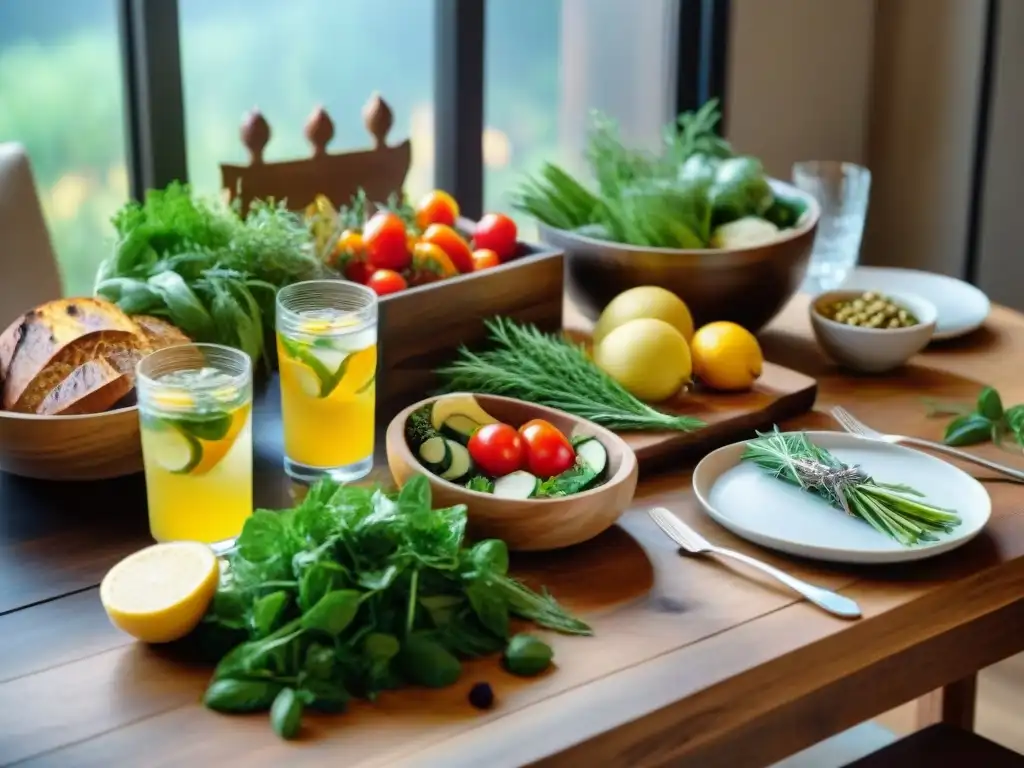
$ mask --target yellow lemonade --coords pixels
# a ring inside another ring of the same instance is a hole
[[[365,330],[349,336],[339,335],[315,337],[308,333],[290,339],[278,333],[278,346],[285,453],[289,459],[309,467],[330,469],[358,464],[372,456],[374,447],[375,378],[377,359],[375,333],[367,334]],[[311,322],[309,328],[317,327]]]
[[[285,471],[296,480],[312,482],[324,475],[353,480],[370,472],[374,448],[377,347],[377,306],[375,294],[363,286],[338,279],[294,284],[280,290],[277,299],[277,345],[280,379]]]
[[[139,400],[142,444],[151,534],[159,542],[190,540],[207,543],[221,542],[237,536],[253,510],[251,378],[241,382],[227,373],[205,368],[164,373],[144,384],[144,377],[140,375]]]

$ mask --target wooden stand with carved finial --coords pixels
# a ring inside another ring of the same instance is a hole
[[[249,156],[249,165],[221,164],[222,184],[230,200],[239,199],[244,211],[254,199],[284,200],[291,210],[302,211],[319,195],[324,195],[337,207],[347,204],[358,189],[363,188],[370,200],[384,201],[393,193],[401,193],[411,162],[411,142],[407,140],[389,147],[386,140],[395,119],[387,103],[375,92],[361,111],[365,126],[373,142],[372,149],[334,154],[328,153],[327,147],[334,136],[334,123],[323,107],[317,107],[306,123],[304,134],[312,148],[312,156],[306,159],[269,163],[264,161],[264,151],[271,137],[271,126],[257,108],[243,119],[240,136]]]

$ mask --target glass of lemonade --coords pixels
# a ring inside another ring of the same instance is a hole
[[[211,544],[233,539],[239,534],[246,519],[252,514],[252,359],[243,351],[212,344],[186,344],[160,349],[141,360],[137,369],[137,389],[151,534],[158,541],[192,540]]]
[[[374,445],[375,384],[377,360],[377,295],[367,287],[343,280],[319,280],[291,284],[277,293],[276,318],[284,440],[285,470],[293,479],[311,483],[325,474],[345,481],[365,476],[372,468]]]

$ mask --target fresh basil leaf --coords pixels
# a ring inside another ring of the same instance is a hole
[[[348,573],[343,566],[331,561],[322,560],[313,563],[301,578],[299,592],[299,605],[305,611],[309,611],[329,593],[348,586],[349,578]]]
[[[487,584],[481,580],[477,580],[468,585],[466,592],[469,602],[480,621],[486,628],[499,637],[504,638],[508,637],[509,631],[509,613],[508,606],[501,594],[488,588]]]
[[[303,709],[303,702],[293,688],[287,687],[280,690],[273,702],[270,713],[271,725],[276,734],[284,739],[292,739],[296,737],[300,729]]]
[[[338,590],[327,593],[301,617],[301,625],[304,629],[321,631],[335,637],[341,634],[349,625],[355,617],[360,606],[361,594],[354,590]]]
[[[303,669],[308,677],[319,680],[331,680],[335,667],[335,653],[334,648],[325,646],[318,643],[312,643],[307,649]]]
[[[420,513],[429,513],[431,509],[431,495],[429,483],[425,475],[417,474],[412,477],[402,488],[398,496],[397,502],[400,510],[403,514]]]
[[[271,681],[236,679],[227,678],[216,680],[208,687],[204,695],[204,704],[209,708],[217,711],[231,713],[242,713],[259,711],[269,709],[282,689],[281,685]]]
[[[982,390],[978,396],[976,408],[978,413],[991,421],[997,421],[1003,418],[1004,410],[1000,395],[994,388],[986,386]]]
[[[365,655],[370,659],[376,662],[384,661],[385,662],[389,661],[399,653],[401,647],[397,638],[393,635],[375,632],[367,635],[363,642],[363,650]]]
[[[497,539],[488,539],[476,543],[471,550],[470,557],[472,563],[477,572],[503,575],[508,572],[509,562],[509,555],[507,546],[504,541]]]
[[[521,676],[534,676],[540,674],[550,666],[553,656],[553,651],[550,646],[530,634],[522,633],[516,635],[510,640],[505,652],[503,660],[506,668],[511,673]]]
[[[282,543],[287,537],[287,531],[284,523],[279,513],[258,509],[245,521],[241,533],[236,541],[237,552],[244,559],[250,561],[260,561],[267,560],[282,553]]]
[[[412,634],[407,637],[397,659],[405,676],[414,683],[430,688],[441,688],[454,684],[461,675],[461,665],[458,659],[440,644],[424,635]]]
[[[984,442],[990,439],[993,423],[990,419],[976,413],[972,413],[955,419],[948,425],[943,440],[947,445],[956,446],[965,446]]]
[[[338,713],[344,711],[350,698],[348,691],[339,682],[315,679],[306,680],[297,695],[307,707],[318,711],[328,713]]]
[[[252,628],[256,637],[263,637],[273,632],[290,600],[290,596],[287,592],[279,590],[260,598],[253,604],[252,617]]]

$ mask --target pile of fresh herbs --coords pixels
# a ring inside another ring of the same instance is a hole
[[[954,416],[947,426],[942,441],[951,446],[964,446],[977,444],[991,440],[997,446],[1005,448],[1012,447],[1018,451],[1024,446],[1024,404],[1005,407],[998,391],[991,387],[983,387],[974,404],[948,403],[926,399],[929,416]]]
[[[94,293],[118,304],[127,314],[148,314],[166,318],[195,341],[219,343],[246,351],[255,360],[259,360],[274,324],[274,303],[277,289],[290,283],[320,276],[323,265],[314,250],[310,229],[301,217],[278,203],[255,201],[244,215],[238,207],[196,197],[187,186],[174,182],[165,189],[149,191],[143,203],[129,202],[111,220],[119,237],[114,254],[100,265]]]
[[[501,540],[482,540],[468,547],[463,539],[467,520],[464,505],[433,510],[427,478],[417,475],[396,494],[324,480],[312,487],[301,505],[282,512],[259,510],[247,521],[224,570],[221,584],[205,619],[187,641],[220,661],[203,700],[209,708],[228,713],[270,710],[272,728],[285,739],[297,735],[303,710],[340,711],[352,696],[373,700],[379,692],[410,684],[445,688],[460,679],[461,659],[504,651],[504,666],[514,674],[533,675],[545,670],[551,659],[551,649],[536,637],[512,634],[513,619],[520,618],[566,634],[590,635],[589,625],[570,615],[546,592],[536,593],[508,574],[508,550]]]
[[[817,495],[836,509],[846,511],[864,521],[881,533],[891,537],[906,547],[937,540],[937,534],[948,532],[960,524],[961,518],[954,512],[925,503],[922,493],[904,484],[883,483],[863,474],[858,468],[846,465],[825,449],[813,444],[805,433],[781,433],[777,426],[772,433],[759,434],[758,438],[747,443],[740,460],[752,462],[773,476]],[[816,480],[836,471],[848,474],[843,483]]]
[[[490,348],[478,353],[461,346],[456,361],[436,371],[448,392],[459,391],[509,396],[564,411],[614,430],[667,430],[690,431],[703,427],[705,423],[695,418],[662,412],[640,401],[594,364],[582,346],[559,336],[542,333],[534,326],[499,317],[485,321],[489,334]]]
[[[524,182],[514,198],[514,206],[550,226],[599,239],[640,246],[695,249],[729,246],[726,225],[748,218],[761,219],[760,233],[794,226],[806,209],[802,201],[774,194],[759,159],[735,154],[730,144],[715,132],[720,116],[717,100],[711,100],[697,111],[685,113],[664,129],[661,154],[640,151],[623,145],[617,124],[597,112],[592,115],[586,154],[587,166],[597,188],[593,191],[558,165],[546,163],[538,175]]]

